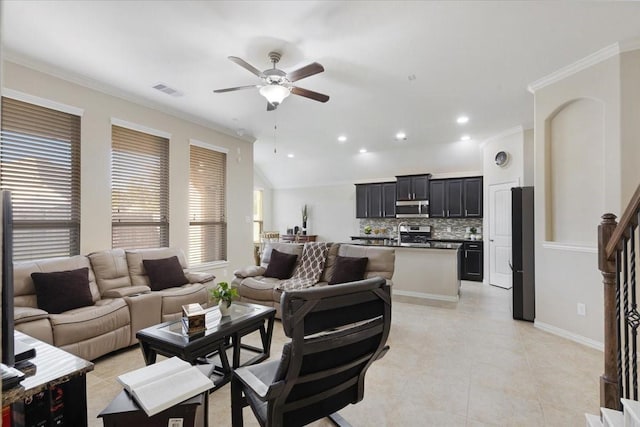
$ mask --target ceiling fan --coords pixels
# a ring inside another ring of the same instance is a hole
[[[214,93],[221,93],[254,88],[259,88],[259,93],[267,99],[267,111],[275,110],[280,103],[291,93],[324,103],[329,100],[330,96],[292,85],[292,83],[307,77],[323,72],[324,70],[323,66],[316,62],[310,64],[288,73],[287,73],[275,67],[281,58],[281,53],[273,51],[269,53],[268,56],[274,67],[261,72],[256,68],[240,58],[232,56],[227,57],[232,61],[262,79],[263,84],[250,85],[214,90]]]

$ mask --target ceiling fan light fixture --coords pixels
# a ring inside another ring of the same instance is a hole
[[[275,106],[279,105],[284,99],[290,95],[290,90],[283,86],[276,84],[272,84],[261,87],[259,91],[261,95],[265,97],[269,103]]]

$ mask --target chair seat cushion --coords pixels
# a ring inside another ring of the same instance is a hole
[[[241,296],[255,300],[264,301],[274,301],[274,289],[276,289],[282,281],[278,279],[261,276],[251,277],[244,279],[238,287],[238,291]]]
[[[198,303],[204,305],[208,304],[208,295],[206,287],[200,284],[191,284],[180,287],[176,287],[168,288],[157,292],[161,295],[162,301],[162,315],[181,313],[182,309],[182,305],[193,303]]]
[[[94,306],[77,308],[60,314],[51,314],[50,319],[53,331],[54,343],[58,347],[87,340],[107,333],[130,324],[130,316],[128,307],[124,299],[116,298],[118,299],[107,299],[99,300]]]

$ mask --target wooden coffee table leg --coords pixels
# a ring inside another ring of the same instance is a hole
[[[274,324],[275,314],[267,319],[267,331],[264,330],[264,324],[260,329],[261,336],[263,347],[263,351],[267,359],[270,355],[270,350],[272,339]]]
[[[143,342],[141,339],[139,342],[142,353],[145,360],[146,365],[150,365],[155,363],[156,362],[157,354],[155,350],[151,348],[150,344]]]

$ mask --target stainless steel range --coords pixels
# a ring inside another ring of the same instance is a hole
[[[399,229],[400,241],[401,246],[430,247],[431,247],[430,241],[431,237],[431,226],[411,225],[400,225]]]

